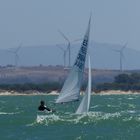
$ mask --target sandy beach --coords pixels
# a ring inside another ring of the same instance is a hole
[[[110,90],[106,91],[102,91],[98,93],[94,93],[94,94],[99,95],[121,95],[121,94],[125,95],[126,93],[126,95],[131,94],[140,94],[140,90],[139,92],[137,91],[138,92],[134,91],[128,91],[114,90]]]
[[[1,91],[0,94],[0,96],[14,96],[19,95],[24,96],[39,95],[58,95],[60,94],[56,91],[54,91],[47,93],[46,93],[35,91],[29,91],[21,93],[13,91]],[[127,94],[125,95],[130,94],[140,94],[140,92],[128,91],[113,90],[110,90],[106,91],[102,91],[97,93],[93,92],[92,91],[91,95],[122,95],[123,93],[123,95]],[[81,95],[83,95],[84,94],[83,90],[80,94]]]
[[[46,92],[42,93],[44,92],[32,91],[23,92],[21,93],[22,92],[8,91],[0,91],[0,96],[14,96],[18,95],[25,96],[38,95],[58,95],[60,94],[56,91],[53,91],[49,93],[44,93]]]

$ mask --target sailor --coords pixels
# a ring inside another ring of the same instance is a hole
[[[42,99],[40,102],[40,106],[38,108],[39,111],[45,111],[43,110],[52,111],[51,109],[45,106],[45,103]]]

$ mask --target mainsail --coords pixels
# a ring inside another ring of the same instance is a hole
[[[61,103],[74,101],[79,99],[80,94],[80,90],[83,77],[83,75],[85,64],[86,57],[88,46],[89,39],[90,27],[90,22],[91,18],[90,17],[88,27],[85,35],[80,49],[74,64],[67,78],[59,95],[56,101],[56,103]]]
[[[88,64],[89,68],[88,75],[88,86],[87,86],[85,94],[76,112],[76,114],[80,114],[87,113],[89,109],[90,102],[91,92],[91,66],[90,61],[90,57],[89,55]]]

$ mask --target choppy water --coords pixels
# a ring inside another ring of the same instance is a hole
[[[54,105],[53,102],[56,96],[46,96],[40,95],[42,96],[0,96],[0,140],[139,140],[140,138],[140,95],[96,95],[92,96],[91,100],[90,111],[87,115],[75,115],[74,112],[78,104],[78,103],[74,104],[62,105]],[[37,108],[39,103],[41,99],[47,100],[48,105],[56,109],[58,111],[54,114],[42,115],[37,115]]]

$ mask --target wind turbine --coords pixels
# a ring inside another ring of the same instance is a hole
[[[62,48],[61,46],[57,45],[59,48],[59,50],[60,48],[62,52],[63,50],[63,55],[64,65],[64,69],[66,66],[66,57],[67,49]]]
[[[120,69],[121,73],[123,70],[123,66],[122,61],[123,63],[122,58],[123,60],[124,56],[123,52],[127,45],[127,43],[119,50],[113,50],[119,53],[120,57]]]
[[[65,33],[62,33],[59,29],[58,31],[61,35],[68,43],[67,47],[69,54],[68,59],[69,57],[69,67],[71,67],[71,47],[70,40],[63,34]]]
[[[14,50],[6,50],[9,52],[13,54],[14,54],[15,67],[18,67],[18,63],[19,57],[18,53],[20,49],[22,44],[20,44],[19,47],[18,47]]]
[[[64,33],[59,30],[58,31],[63,38],[68,42],[67,49],[69,53],[68,55],[70,56],[68,56],[69,60],[69,67],[71,67],[71,44],[72,42],[76,42],[80,40],[82,40],[80,39],[82,38],[71,41],[64,35]]]

